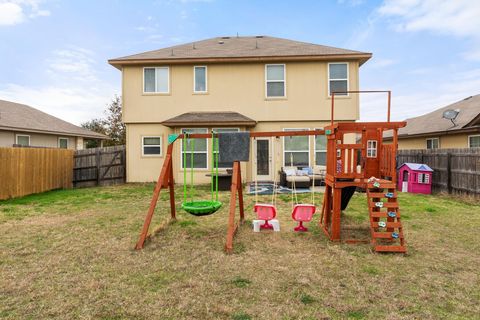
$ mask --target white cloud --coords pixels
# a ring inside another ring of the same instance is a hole
[[[472,49],[464,53],[463,57],[469,60],[480,60],[480,2],[471,0],[457,0],[453,1],[435,0],[386,0],[377,11],[382,16],[392,18],[395,30],[402,32],[429,31],[440,34],[472,39]]]
[[[18,24],[23,22],[25,19],[22,8],[17,4],[13,3],[5,2],[4,3],[0,3],[0,26],[5,26]]]
[[[9,83],[0,87],[0,99],[24,103],[77,125],[90,119],[102,116],[105,105],[110,101],[114,94],[119,94],[118,88],[101,80],[97,71],[95,53],[83,48],[71,46],[63,49],[53,51],[51,57],[45,61],[45,78],[50,80],[47,85],[29,86],[13,83]]]
[[[14,25],[19,24],[26,21],[30,18],[34,18],[40,16],[47,16],[51,15],[49,10],[39,8],[42,0],[0,0],[0,26],[10,26]]]

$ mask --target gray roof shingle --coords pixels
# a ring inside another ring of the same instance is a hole
[[[464,99],[421,116],[405,120],[407,123],[406,127],[400,128],[399,131],[399,137],[404,137],[414,135],[427,135],[431,133],[446,132],[450,132],[472,128],[479,127],[480,121],[480,94]],[[445,110],[458,110],[459,112],[454,122],[456,123],[455,127],[451,121],[442,117]],[[386,132],[383,137],[392,137],[392,132]]]
[[[107,136],[82,128],[31,107],[26,105],[8,101],[0,100],[0,130],[10,130],[30,132],[36,132],[52,134],[61,134],[71,136],[76,136],[99,139],[109,139]]]
[[[185,125],[201,126],[208,125],[208,126],[215,125],[235,125],[254,126],[256,123],[256,121],[239,113],[235,112],[188,112],[169,119],[161,123],[166,126],[175,127]]]
[[[115,66],[120,66],[124,64],[137,63],[154,62],[154,60],[175,62],[175,60],[193,60],[198,61],[204,59],[221,59],[227,61],[244,58],[249,58],[259,60],[267,60],[276,57],[306,57],[341,58],[347,56],[351,59],[358,59],[362,64],[371,57],[371,53],[357,51],[338,48],[267,36],[254,36],[252,37],[218,37],[174,46],[127,56],[109,60],[109,63]]]

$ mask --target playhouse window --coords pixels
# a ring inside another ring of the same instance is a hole
[[[426,140],[426,145],[427,149],[438,149],[439,147],[439,138],[429,138],[427,139]]]
[[[328,63],[329,79],[329,96],[333,92],[343,92],[348,91],[348,63]],[[340,95],[344,96],[349,95],[346,93],[335,93],[335,97]]]
[[[241,130],[238,128],[213,128],[213,131],[218,133],[227,132],[238,132]],[[219,160],[218,165],[218,167],[221,168],[232,168],[233,166],[233,162],[220,162]],[[219,151],[215,149],[215,153],[218,153]]]
[[[161,149],[161,137],[159,136],[146,136],[142,137],[142,155],[145,156],[157,156],[161,155],[162,150]]]
[[[196,138],[194,139],[187,139],[186,144],[186,151],[183,150],[183,140],[181,147],[182,153],[181,164],[181,168],[183,168],[183,156],[185,151],[186,161],[186,167],[189,168],[191,167],[192,156],[193,158],[193,168],[200,169],[208,169],[208,147],[207,138]],[[197,134],[202,133],[208,133],[208,130],[205,128],[185,128],[180,132],[185,133]],[[192,140],[194,144],[192,153]]]
[[[419,173],[418,176],[418,183],[423,184],[428,184],[429,182],[429,174],[421,173]]]
[[[471,148],[480,147],[480,135],[476,135],[474,136],[470,136],[468,137],[469,141],[469,148]]]
[[[169,67],[156,67],[150,68],[144,68],[144,93],[161,93],[165,94],[169,93]]]
[[[370,158],[376,158],[377,156],[377,141],[375,140],[368,140],[367,143],[367,157]]]
[[[273,97],[286,97],[285,91],[286,93],[285,86],[286,88],[285,81],[286,76],[285,73],[285,64],[271,64],[265,66],[266,88],[266,98]]]
[[[284,166],[309,166],[309,136],[288,136],[284,138]],[[284,131],[305,131],[309,129],[284,129]]]
[[[327,140],[325,135],[318,135],[316,136],[315,137],[315,164],[318,165],[326,165],[326,156],[327,148],[326,143],[327,145]]]

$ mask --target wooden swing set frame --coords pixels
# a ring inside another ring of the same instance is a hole
[[[347,91],[339,92],[335,94],[366,93],[388,93],[388,111],[387,122],[334,122],[334,110],[335,92],[331,96],[331,124],[322,130],[255,132],[250,132],[250,138],[269,137],[283,137],[327,135],[327,160],[326,191],[322,209],[322,218],[318,222],[331,241],[340,241],[340,211],[341,189],[347,186],[357,186],[361,187],[366,185],[366,175],[375,172],[379,176],[384,176],[387,172],[392,181],[396,181],[395,158],[397,147],[397,140],[398,128],[405,126],[406,122],[390,122],[390,113],[391,91]],[[175,141],[185,139],[187,135],[179,134],[174,141],[168,144],[165,159],[155,187],[148,211],[135,249],[143,249],[146,241],[151,235],[164,228],[171,222],[176,221],[176,213],[174,189],[173,158],[173,148]],[[230,193],[229,212],[225,250],[228,254],[233,252],[233,240],[239,226],[245,219],[240,161],[234,161]],[[365,171],[365,162],[360,174],[353,169],[358,159],[359,150],[362,158],[366,158],[366,139],[374,133],[376,138],[380,141],[384,131],[394,129],[392,146],[384,145],[379,152],[378,159],[385,155],[389,159]],[[162,225],[149,235],[149,230],[161,190],[169,188],[170,216],[170,221]],[[362,144],[344,144],[343,140],[345,133],[362,133]],[[218,138],[217,134],[188,134],[188,138]],[[346,164],[342,170],[336,170],[337,161],[341,161]],[[239,219],[235,222],[237,195],[239,208]],[[345,181],[346,177],[350,181]]]

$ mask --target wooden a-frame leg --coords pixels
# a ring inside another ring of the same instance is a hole
[[[233,167],[232,182],[230,191],[231,193],[230,200],[229,215],[227,233],[227,237],[225,246],[225,250],[228,254],[233,252],[233,239],[236,231],[235,218],[236,201],[236,197],[238,190],[238,178],[240,170],[240,164],[237,160],[233,163]]]
[[[159,178],[156,184],[152,198],[150,204],[140,236],[138,241],[134,249],[143,249],[145,241],[147,237],[149,228],[162,187],[168,186],[168,174],[172,165],[172,158],[173,144],[170,144],[167,149],[167,154],[165,158]]]
[[[174,184],[173,167],[173,163],[171,163],[169,173],[169,186],[170,200],[171,218],[172,220],[176,220],[175,198]]]
[[[244,211],[243,196],[241,172],[241,168],[239,163],[237,186],[239,201],[240,220],[240,224],[244,222]]]

